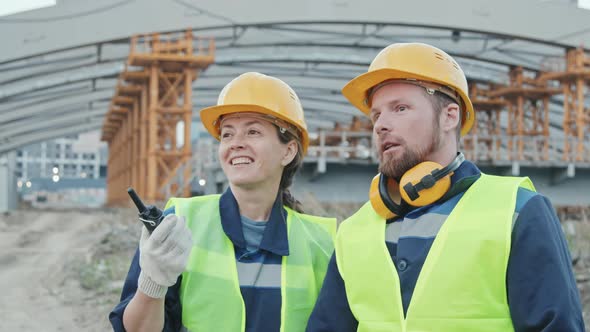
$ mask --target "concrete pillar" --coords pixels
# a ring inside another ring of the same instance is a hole
[[[16,209],[17,205],[16,178],[15,176],[16,164],[16,151],[11,151],[0,155],[0,212],[4,212]]]

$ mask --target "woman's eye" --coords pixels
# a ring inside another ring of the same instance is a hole
[[[397,107],[397,111],[403,112],[403,111],[407,110],[407,107],[402,105],[401,105]]]
[[[249,135],[254,135],[259,134],[259,131],[258,130],[250,129],[248,132]]]
[[[226,138],[231,137],[231,134],[226,132],[227,133],[222,133],[222,138]]]

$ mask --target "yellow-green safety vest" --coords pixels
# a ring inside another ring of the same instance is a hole
[[[193,238],[193,245],[180,286],[180,299],[182,307],[182,321],[184,328],[192,332],[205,331],[241,332],[245,330],[245,306],[241,295],[233,244],[223,231],[219,210],[219,195],[209,195],[189,198],[173,198],[168,201],[166,207],[175,206],[175,215],[184,216]],[[281,332],[289,332],[304,331],[324,279],[330,257],[333,252],[333,242],[336,230],[336,220],[302,214],[285,207],[287,211],[287,227],[289,246],[289,256],[282,256],[281,273]]]
[[[505,279],[511,244],[512,221],[519,187],[535,190],[529,178],[503,177],[482,174],[480,178],[469,188],[443,224],[434,241],[421,270],[405,318],[402,303],[399,277],[385,243],[386,220],[376,214],[368,202],[359,211],[341,224],[336,237],[335,249],[338,268],[343,279],[351,311],[359,323],[357,332],[404,332],[427,331],[447,332],[480,331],[485,332],[514,331],[508,305]]]

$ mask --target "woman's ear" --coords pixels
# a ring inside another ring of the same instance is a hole
[[[290,164],[293,160],[295,157],[298,151],[298,145],[296,141],[297,140],[292,140],[286,144],[286,148],[285,153],[282,160],[281,159],[281,164],[282,166],[286,166]]]

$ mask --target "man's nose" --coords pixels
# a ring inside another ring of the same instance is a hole
[[[381,114],[374,124],[374,132],[377,134],[381,134],[386,133],[391,131],[392,129],[391,121],[388,121],[387,116],[388,115]]]

